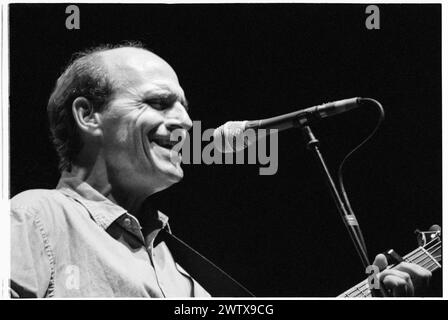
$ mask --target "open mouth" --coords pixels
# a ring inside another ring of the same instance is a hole
[[[152,135],[148,135],[148,138],[151,143],[154,143],[161,147],[166,148],[164,149],[172,150],[180,141],[171,140],[169,136]]]

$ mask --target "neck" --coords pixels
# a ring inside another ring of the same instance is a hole
[[[71,173],[81,180],[87,183],[96,190],[114,203],[122,207],[137,218],[142,214],[140,214],[143,210],[145,197],[136,196],[131,192],[124,190],[118,186],[115,186],[111,183],[107,173],[106,167],[102,161],[98,160],[92,166],[87,166],[72,164]]]

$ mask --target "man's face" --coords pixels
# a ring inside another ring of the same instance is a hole
[[[180,165],[180,159],[172,148],[176,142],[170,140],[171,133],[175,130],[182,130],[184,138],[192,123],[186,109],[186,102],[184,94],[174,70],[163,60],[150,52],[139,49],[124,48],[105,52],[103,58],[112,78],[119,82],[108,106],[101,114],[103,134],[103,154],[106,164],[107,175],[111,184],[128,192],[143,193],[148,195],[162,190],[179,181],[184,175]]]

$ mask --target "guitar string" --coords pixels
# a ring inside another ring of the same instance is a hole
[[[365,280],[355,288],[355,291],[359,291],[355,297],[359,297],[364,296],[362,297],[367,297],[371,296],[371,292],[369,287],[367,281]],[[429,261],[432,265],[432,267],[436,267],[434,269],[430,270],[431,272],[438,268],[439,268],[437,264],[434,263],[431,258],[428,257]],[[438,248],[437,247],[434,251],[438,250]],[[361,289],[359,287],[363,288],[363,290],[359,290]],[[415,250],[419,250],[421,248],[419,248]],[[363,292],[367,292],[367,296],[365,293]],[[428,262],[425,263],[425,264],[426,265]],[[427,251],[430,252],[430,250]]]
[[[421,247],[418,248],[406,256],[404,257],[408,258],[415,254],[415,253],[419,251],[420,251],[420,253],[422,248],[424,249],[426,248]],[[431,250],[440,243],[435,243],[435,244],[431,246],[426,249],[427,251]]]
[[[419,259],[414,262],[415,263],[421,265],[423,267],[427,264],[429,263],[427,262],[431,262],[435,265],[437,265],[436,260],[435,262],[434,258],[428,257],[430,258],[429,261],[424,261],[427,259]]]
[[[351,296],[354,297],[371,297],[371,291],[367,283],[366,283],[362,285],[360,289],[358,289],[356,290],[360,292],[355,295],[357,296]],[[434,269],[430,270],[431,272],[438,268],[438,266],[434,265],[434,264],[432,261],[433,265],[436,267]],[[361,289],[363,290],[360,290]]]
[[[412,259],[414,255],[418,253],[418,256],[421,256],[424,251],[420,250],[424,247],[419,247],[404,257],[404,258],[409,260],[412,256]],[[427,248],[426,251],[430,252],[433,248],[439,244],[441,243],[439,242],[438,242],[433,245]],[[433,252],[436,250],[437,250],[436,248]],[[430,244],[429,242],[428,245]]]
[[[416,259],[415,263],[420,264],[422,261],[422,259]],[[436,261],[433,260],[435,259],[434,255],[431,256],[434,258],[429,260],[433,262],[433,263],[437,265]],[[425,265],[427,263],[426,261]]]
[[[434,263],[432,264],[436,264],[437,265],[433,259],[430,258],[435,256],[432,254],[441,247],[434,249],[433,248],[438,245],[437,244],[427,249],[428,253],[432,256],[428,259]],[[414,258],[416,260],[410,261],[417,264],[419,264],[424,260],[427,258],[425,257],[423,260],[418,258],[422,256],[426,256],[428,255],[422,250],[422,254]],[[429,262],[425,262],[425,266],[427,263]],[[433,250],[434,251],[432,253],[431,250]],[[424,266],[423,264],[422,266]]]
[[[440,267],[433,260],[433,259],[426,254],[427,253],[423,251],[419,248],[415,250],[421,250],[419,251],[423,253],[416,256],[419,257],[423,254],[425,256],[423,260],[419,258],[419,261],[413,260],[412,263],[415,263],[420,265],[431,271],[431,272],[435,270]],[[440,246],[437,247],[438,244],[435,244],[427,250],[430,255],[433,256],[433,252],[434,252],[440,248]],[[363,284],[364,290],[368,289],[370,292],[370,288],[368,286],[368,282],[367,284],[367,288],[366,288],[365,288],[366,284]],[[427,268],[426,266],[429,262],[429,266]],[[427,260],[424,264],[422,262],[424,261]],[[408,256],[408,261],[413,259],[411,259],[410,260]],[[415,255],[415,254],[416,253],[412,254]],[[365,296],[364,293],[363,296]]]
[[[360,297],[362,295],[363,297],[367,297],[371,296],[371,291],[367,283],[362,285],[362,290],[360,290],[361,292],[355,297]],[[426,268],[432,272],[439,267],[433,263],[435,262],[431,261],[429,262],[432,263],[434,268],[433,269],[431,268]]]
[[[432,258],[423,256],[418,256],[412,260],[405,260],[408,262],[417,264],[422,266],[422,267],[428,263],[429,262],[433,264],[436,264]],[[425,252],[424,254],[426,254]]]
[[[412,252],[405,256],[404,259],[413,263],[419,263],[421,262],[414,262],[417,260],[412,260],[424,255],[424,259],[420,261],[428,260],[421,267],[425,267],[429,262],[430,266],[425,268],[431,271],[431,272],[435,270],[440,267],[421,249],[423,247],[419,247]],[[370,290],[367,280],[365,280],[350,290],[344,293],[344,297],[348,297],[350,296],[356,291],[360,292],[354,297],[361,297],[359,296],[367,297],[371,295]],[[431,255],[440,248],[440,242],[438,242],[426,250],[431,254]],[[370,293],[366,296],[363,292],[367,291]],[[360,287],[364,289],[360,291]],[[418,253],[417,257],[415,255]],[[432,240],[435,241],[437,240]],[[433,268],[435,269],[430,269]]]
[[[438,266],[431,258],[431,260],[421,265],[424,269],[425,268],[429,270],[431,267],[436,266],[437,269],[438,267]],[[430,270],[431,272],[433,271],[431,270]]]
[[[357,293],[357,296],[361,295],[365,297],[364,292],[367,288],[367,290],[370,291],[367,280],[365,280],[359,284],[352,289],[352,290],[345,293],[345,296],[349,296],[357,291],[359,291],[361,292]],[[422,248],[418,248],[406,256],[405,257],[408,261],[414,259],[423,255],[425,260],[426,258],[430,263],[434,264],[434,262],[428,257],[427,257],[425,252],[420,249]],[[434,246],[430,248],[428,248],[428,253],[432,250]],[[419,254],[416,257],[412,257],[417,253]],[[364,289],[360,291],[359,289],[361,288],[359,287],[364,288]],[[427,263],[426,261],[425,266]]]
[[[421,250],[421,246],[404,257],[407,261],[415,262],[416,261],[412,259],[415,259],[423,255],[424,259],[422,260],[427,260],[424,265],[428,265],[428,262],[433,265],[426,269],[428,269],[435,266],[435,269],[429,271],[432,271],[438,268],[438,267],[431,258],[427,256],[425,252]],[[360,295],[365,296],[363,292],[367,290],[370,291],[367,280],[365,280],[350,290],[347,291],[343,294],[347,297],[351,295],[356,291],[359,291],[355,297],[360,296]],[[430,247],[426,250],[431,254],[440,248],[440,245],[439,247],[434,249],[441,242],[437,242],[436,244],[431,247]],[[360,291],[360,287],[366,288]],[[416,256],[417,252],[419,254]]]
[[[355,293],[353,292],[348,295],[344,295],[347,297],[371,297],[372,295],[372,293],[370,287],[369,288],[368,284],[364,284],[360,287],[358,286],[356,295],[352,295]],[[437,269],[436,267],[435,269]],[[431,271],[433,271],[432,269]]]

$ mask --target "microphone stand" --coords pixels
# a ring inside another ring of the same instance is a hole
[[[323,157],[319,149],[319,140],[314,135],[309,126],[306,125],[301,127],[304,136],[306,140],[308,150],[312,151],[319,163],[323,174],[327,181],[331,193],[335,202],[336,206],[347,229],[362,263],[365,269],[371,264],[368,259],[367,252],[359,225],[354,214],[349,214],[344,203],[341,198]]]

